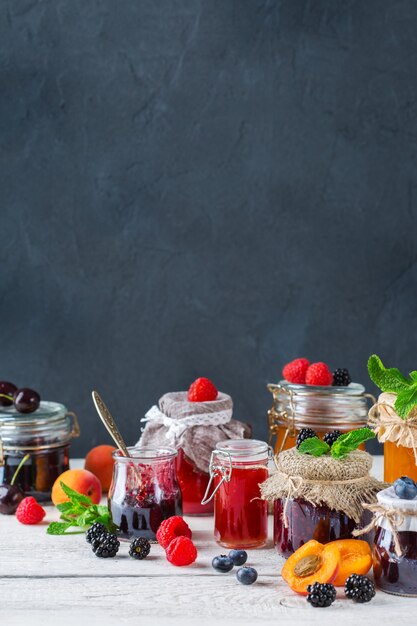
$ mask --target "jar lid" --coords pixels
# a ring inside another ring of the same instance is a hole
[[[249,439],[230,439],[228,440],[222,440],[216,444],[216,451],[229,454],[233,459],[249,461],[255,459],[259,459],[259,457],[267,457],[268,453],[268,443],[259,440]]]
[[[412,532],[417,532],[417,517],[414,515],[407,516],[407,511],[414,514],[417,513],[417,499],[409,500],[399,498],[395,493],[393,486],[380,491],[377,495],[378,502],[388,509],[393,509],[399,512],[399,518],[403,522],[397,523],[396,532],[403,532],[407,531]],[[391,531],[392,529],[391,525],[386,518],[382,517],[379,522],[379,526],[387,530]]]
[[[319,431],[325,431],[331,428],[336,428],[342,432],[346,432],[356,427],[366,426],[368,415],[367,398],[372,396],[365,393],[365,387],[358,383],[351,383],[347,386],[319,386],[295,384],[283,380],[276,384],[268,384],[268,388],[274,399],[273,417],[277,424],[285,426],[291,430],[309,427]]]
[[[398,497],[395,493],[394,487],[390,486],[377,494],[378,503],[379,502],[388,508],[404,511],[417,512],[417,498],[410,500],[402,499]]]
[[[35,412],[24,414],[20,413],[13,407],[3,407],[0,413],[0,440],[5,450],[35,450],[49,445],[58,446],[69,442],[71,438],[79,435],[78,425],[72,414],[68,413],[67,409],[63,404],[46,401],[41,401],[39,408]]]

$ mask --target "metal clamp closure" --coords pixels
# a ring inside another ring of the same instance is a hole
[[[210,479],[206,491],[200,504],[204,505],[208,503],[212,500],[222,484],[230,481],[232,473],[232,461],[231,454],[225,451],[215,450],[211,453],[210,464]],[[210,496],[208,496],[213,479],[220,474],[221,479]],[[227,463],[227,465],[215,463],[216,457],[223,458]]]

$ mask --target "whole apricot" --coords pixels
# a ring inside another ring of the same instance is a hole
[[[116,448],[110,445],[99,445],[90,450],[87,455],[85,461],[85,469],[90,471],[98,477],[101,483],[103,492],[107,493],[110,487],[113,471],[114,461],[112,455]]]
[[[62,473],[56,480],[52,488],[51,498],[54,505],[69,501],[69,499],[63,491],[60,483],[62,482],[72,489],[91,498],[93,504],[98,504],[100,501],[102,493],[101,484],[98,478],[91,472],[85,469],[71,469]]]

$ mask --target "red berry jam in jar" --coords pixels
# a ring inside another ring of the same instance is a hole
[[[186,515],[212,515],[214,508],[213,500],[206,505],[201,504],[209,482],[210,477],[209,474],[198,470],[191,460],[188,460],[183,451],[180,447],[176,462],[178,480],[181,488],[183,504],[183,513]]]
[[[353,538],[352,532],[359,526],[354,520],[341,511],[331,509],[326,505],[314,505],[302,498],[289,499],[286,510],[287,522],[287,528],[284,523],[284,515],[285,499],[281,498],[274,501],[274,542],[277,550],[283,557],[288,557],[300,547],[312,539],[324,544],[335,540]],[[360,525],[368,523],[373,516],[368,512],[364,511]],[[372,543],[372,535],[365,535],[360,538]]]
[[[10,483],[15,471],[25,455],[30,455],[19,471],[15,482],[24,492],[26,496],[34,496],[38,502],[45,503],[50,502],[52,486],[60,474],[69,469],[69,447],[71,439],[79,436],[79,428],[77,419],[74,413],[68,412],[65,406],[56,402],[41,401],[38,409],[31,413],[23,414],[16,411],[14,407],[2,407],[0,414],[0,483]]]
[[[261,441],[244,439],[220,441],[213,452],[210,471],[214,484],[214,537],[219,544],[229,548],[254,548],[264,546],[267,540],[268,529],[267,518],[268,513],[266,501],[260,499],[260,493],[259,484],[265,481],[268,476],[268,445]]]
[[[403,596],[417,596],[417,500],[407,500],[399,499],[395,494],[394,490],[391,486],[378,494],[378,502],[388,510],[398,510],[398,515],[393,518],[397,540],[397,545],[394,539],[394,534],[392,523],[382,516],[379,520],[374,542],[373,557],[373,568],[375,582],[378,588],[387,593]]]
[[[119,528],[119,534],[122,538],[141,537],[154,540],[159,526],[163,520],[175,515],[182,515],[182,501],[181,492],[177,478],[175,461],[177,454],[176,450],[172,448],[128,448],[129,456],[125,457],[118,450],[113,453],[114,462],[113,477],[108,496],[108,505],[114,522]]]

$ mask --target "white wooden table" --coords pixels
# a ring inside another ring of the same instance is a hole
[[[45,533],[47,524],[58,517],[54,507],[48,507],[45,523],[35,526],[23,526],[12,516],[0,516],[0,621],[5,625],[73,626],[80,624],[95,624],[171,626],[192,626],[249,624],[253,626],[269,623],[279,626],[287,624],[304,624],[340,626],[344,624],[371,625],[381,621],[408,625],[414,623],[417,600],[392,596],[379,592],[374,600],[366,605],[357,605],[344,599],[341,591],[332,607],[325,609],[313,609],[304,598],[291,592],[279,575],[283,561],[277,554],[271,541],[266,549],[249,551],[248,563],[258,570],[258,581],[250,587],[238,583],[233,572],[226,574],[216,573],[211,566],[212,557],[225,551],[212,539],[213,517],[187,517],[198,551],[197,563],[181,569],[166,562],[163,550],[157,545],[153,545],[149,557],[141,562],[128,557],[128,543],[123,543],[116,559],[100,559],[94,556],[83,535],[50,536]],[[376,457],[373,474],[381,476],[382,461]],[[72,461],[72,467],[80,466],[81,461]],[[272,537],[272,519],[270,519],[270,537]]]

